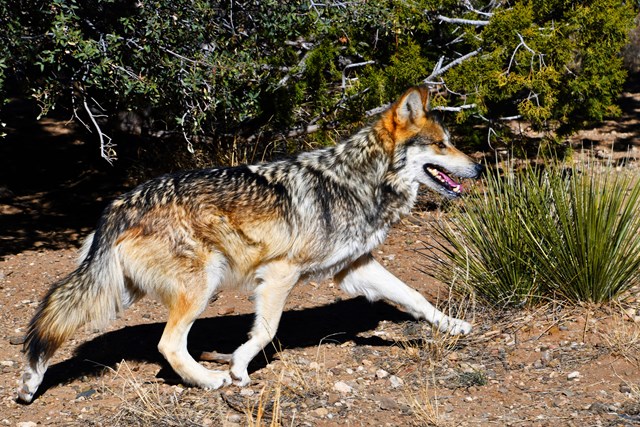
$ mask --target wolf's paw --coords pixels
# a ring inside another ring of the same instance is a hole
[[[30,368],[27,368],[21,378],[18,382],[19,386],[17,390],[17,401],[25,403],[29,403],[32,401],[35,394],[42,380],[42,375],[35,372]]]
[[[233,380],[233,384],[237,385],[238,386],[243,387],[247,385],[251,382],[247,369],[240,370],[236,370],[240,372],[237,372],[232,368],[230,372],[231,377]]]
[[[438,328],[441,332],[445,332],[451,335],[465,335],[469,333],[473,326],[469,323],[460,319],[453,318],[447,317],[437,324]]]
[[[231,377],[228,371],[209,371],[207,377],[203,379],[201,383],[201,387],[205,389],[218,389],[224,386],[232,383]]]
[[[20,385],[17,390],[17,399],[19,402],[26,403],[31,403],[32,400],[35,393],[35,390],[29,390],[27,386],[24,384],[20,384]]]

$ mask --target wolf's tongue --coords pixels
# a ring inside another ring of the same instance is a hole
[[[453,180],[447,175],[439,171],[438,174],[439,172],[440,177],[444,179],[444,180],[449,186],[453,188],[458,187],[461,189],[461,184],[458,183]]]

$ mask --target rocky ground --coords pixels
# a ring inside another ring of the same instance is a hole
[[[492,310],[479,302],[457,299],[425,272],[432,267],[422,253],[433,244],[433,229],[447,212],[425,202],[393,230],[387,242],[374,255],[394,273],[442,308],[475,324],[472,334],[458,339],[434,333],[424,322],[417,322],[391,305],[349,298],[331,283],[311,283],[295,289],[288,303],[276,341],[251,364],[252,384],[245,388],[229,387],[215,392],[183,386],[156,350],[166,312],[157,302],[144,298],[104,331],[82,330],[56,354],[39,396],[30,406],[15,403],[15,387],[23,366],[22,342],[27,324],[48,285],[73,270],[78,244],[92,227],[102,206],[118,189],[104,180],[82,175],[83,165],[67,166],[63,177],[44,182],[41,177],[52,168],[45,156],[25,172],[23,167],[0,154],[1,185],[6,185],[0,195],[0,309],[4,314],[0,318],[0,425],[14,426],[57,425],[298,425],[319,426],[342,425],[385,425],[640,426],[640,288],[635,288],[618,303],[608,306],[565,307],[555,301],[532,310]],[[246,294],[222,293],[211,303],[190,334],[190,350],[195,356],[204,351],[231,351],[245,339],[251,324],[252,303]],[[587,147],[587,156],[601,162],[612,158],[618,167],[637,168],[638,95],[627,93],[622,99],[626,115],[620,120],[577,134],[572,141],[575,148]],[[58,125],[43,123],[40,137],[67,138],[70,154],[83,147]],[[201,362],[213,369],[220,367],[213,362]]]

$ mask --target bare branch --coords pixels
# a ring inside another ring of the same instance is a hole
[[[443,67],[441,65],[443,61],[443,58],[441,58],[432,72],[428,77],[423,80],[423,83],[427,84],[432,83],[432,79],[444,73],[448,70],[455,66],[476,55],[483,50],[480,48],[476,50],[468,53],[450,62],[450,63]]]
[[[442,15],[438,15],[437,18],[442,22],[467,25],[480,26],[485,26],[491,22],[487,20],[473,20],[461,18],[450,18]]]
[[[478,106],[474,103],[470,104],[467,104],[455,107],[447,106],[437,106],[433,108],[433,110],[440,111],[457,112],[468,109],[476,108]]]
[[[485,12],[475,9],[469,0],[463,0],[463,4],[468,10],[477,14],[489,17],[493,16],[493,12]],[[492,1],[491,6],[491,11],[499,6],[499,4],[494,4]]]
[[[113,164],[113,162],[116,158],[116,154],[114,149],[115,145],[111,142],[111,138],[107,135],[103,133],[97,121],[95,116],[89,107],[87,103],[86,98],[83,98],[83,104],[85,109],[89,117],[97,132],[99,138],[100,144],[100,149],[101,157],[105,159],[109,164]]]
[[[520,33],[516,33],[520,40],[520,43],[516,47],[513,52],[511,56],[507,70],[502,74],[508,75],[514,62],[517,51],[523,46],[527,51],[531,53],[531,69],[533,69],[533,63],[536,55],[539,57],[540,67],[541,70],[546,65],[542,53],[538,53],[531,48],[525,43],[524,39]]]
[[[344,67],[342,71],[342,91],[346,90],[346,70],[350,68],[352,68],[369,65],[375,63],[375,61],[372,60],[368,61],[349,64]]]

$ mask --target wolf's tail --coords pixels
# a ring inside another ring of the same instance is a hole
[[[18,389],[18,398],[25,402],[30,402],[42,380],[50,359],[58,348],[79,328],[89,322],[101,327],[107,324],[122,308],[125,295],[124,277],[114,249],[111,245],[99,245],[95,240],[97,236],[91,236],[85,246],[83,258],[78,268],[69,275],[51,287],[39,306],[29,325],[25,343],[25,349],[28,363]]]

